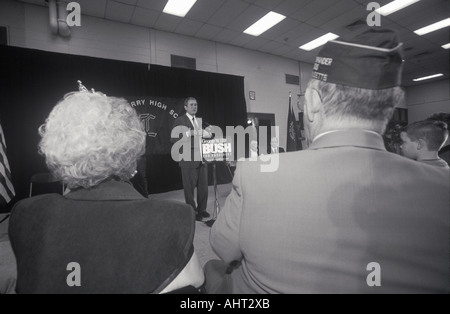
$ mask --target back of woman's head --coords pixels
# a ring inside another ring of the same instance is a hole
[[[75,92],[66,95],[54,108],[44,124],[39,129],[42,138],[39,147],[39,152],[45,156],[47,165],[56,177],[60,178],[71,188],[83,187],[87,188],[95,186],[108,179],[113,178],[124,180],[131,178],[136,168],[136,160],[144,153],[146,136],[138,116],[125,99],[109,97],[99,93]]]

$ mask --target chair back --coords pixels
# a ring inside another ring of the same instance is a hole
[[[31,177],[30,182],[29,197],[32,197],[34,195],[50,193],[58,193],[63,195],[65,190],[65,186],[62,181],[55,178],[52,174],[48,172],[49,173],[36,173]]]

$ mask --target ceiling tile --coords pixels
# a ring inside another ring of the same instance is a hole
[[[161,13],[156,11],[145,9],[140,7],[136,7],[136,8],[133,15],[131,20],[131,24],[147,27],[153,27],[155,24],[158,18]]]
[[[290,16],[297,11],[305,6],[309,3],[313,1],[314,0],[286,0],[277,6],[276,6],[274,10],[275,11],[286,16]]]
[[[231,39],[230,44],[242,47],[246,44],[254,39],[254,37],[250,35],[242,33],[240,35],[236,37],[232,40]]]
[[[326,34],[326,31],[324,31],[320,29],[314,28],[312,28],[308,31],[309,32],[297,39],[296,40],[297,45],[296,43],[297,48],[305,44],[322,36]],[[317,51],[322,47],[319,47],[314,50],[313,50],[315,53],[319,52]],[[302,27],[307,27],[307,25],[302,25]]]
[[[361,6],[355,6],[354,8],[329,21],[320,27],[328,32],[334,32],[339,35],[338,31],[345,28],[348,25],[355,22],[355,21],[360,20],[367,26],[365,22],[367,18],[367,11]]]
[[[113,1],[119,2],[125,4],[131,5],[135,5],[137,4],[137,0],[115,0]]]
[[[160,11],[162,12],[167,3],[167,0],[138,0],[137,5],[137,6],[153,10]]]
[[[289,45],[285,44],[281,44],[278,48],[274,50],[274,53],[278,55],[281,55],[288,52],[293,50],[293,47]]]
[[[203,24],[203,25],[194,36],[208,40],[213,40],[218,33],[221,32],[222,28],[219,27],[214,25],[207,24]]]
[[[445,7],[444,9],[442,2],[446,2],[449,0],[423,0],[407,7],[388,16],[389,19],[396,21],[409,20],[412,18],[421,20],[421,14],[426,11],[430,9],[440,11],[445,11]],[[446,12],[450,12],[450,8],[448,8]]]
[[[319,27],[329,21],[336,18],[342,14],[349,11],[354,7],[354,3],[347,0],[342,0],[333,5],[328,7],[312,17],[300,17],[305,20],[306,20],[308,24]]]
[[[430,41],[438,46],[438,47],[435,48],[441,47],[441,46],[450,42],[450,28],[449,28],[446,30],[433,32],[423,36],[422,37],[429,41]]]
[[[180,33],[181,34],[190,36],[194,36],[204,24],[200,22],[184,18],[177,27],[176,29],[176,33]]]
[[[234,30],[243,32],[245,30],[264,16],[268,13],[268,11],[264,9],[251,5],[232,21],[231,20],[228,24],[227,28]]]
[[[240,0],[227,0],[219,10],[210,18],[208,22],[217,26],[224,27],[231,23],[230,22],[241,14],[245,10],[251,5]]]
[[[276,11],[276,7],[284,1],[285,0],[256,0],[250,2],[261,8],[265,9],[269,11]],[[247,2],[249,2],[248,0]],[[279,13],[278,11],[277,13]]]
[[[275,50],[278,49],[281,44],[279,42],[273,41],[267,41],[265,44],[260,47],[260,50],[264,52],[270,53],[274,53]]]
[[[194,20],[206,23],[218,10],[224,4],[225,0],[198,0],[197,2],[187,15],[188,18]]]
[[[216,35],[215,40],[219,42],[225,43],[229,43],[238,37],[243,33],[227,29],[223,29],[220,33]]]
[[[353,0],[359,3],[365,7],[367,7],[368,4],[374,2],[373,0]],[[375,1],[382,6],[383,6],[393,1],[394,0],[377,0],[379,1]]]
[[[83,15],[87,15],[95,17],[105,18],[107,0],[100,0],[96,1],[88,0],[79,0],[77,1],[80,5],[81,11]]]
[[[285,56],[287,58],[293,59],[295,60],[299,60],[300,54],[301,56],[301,51],[298,49],[294,49],[282,55]]]
[[[420,10],[416,10],[407,15],[400,18],[394,19],[395,22],[400,24],[404,26],[413,31],[446,18],[450,15],[450,11],[444,10],[443,6],[426,6]]]
[[[105,18],[125,23],[129,23],[133,14],[135,7],[135,6],[128,5],[117,2],[110,0],[108,0],[106,8],[106,14]]]
[[[157,21],[154,26],[157,29],[169,32],[174,32],[177,27],[181,21],[183,19],[182,18],[175,16],[163,13],[159,16],[159,17]]]
[[[284,42],[286,38],[286,33],[287,33],[296,27],[299,23],[299,22],[294,20],[290,18],[287,18],[278,24],[261,35],[263,37],[268,39],[275,40],[282,42]]]
[[[257,50],[262,46],[268,42],[268,40],[263,38],[258,37],[254,37],[254,39],[243,46],[248,49]]]
[[[423,71],[423,67],[419,65],[409,62],[405,62],[404,65],[403,70],[403,74],[417,73],[419,71]]]
[[[297,45],[298,41],[300,41],[300,43],[305,43],[310,41],[324,34],[323,31],[307,24],[303,23],[297,23],[299,24],[288,32],[287,32],[282,36],[285,36],[284,40],[288,43],[292,43],[292,45]]]
[[[292,14],[289,16],[297,20],[304,22],[309,20],[313,18],[320,13],[326,11],[332,7],[341,0],[314,0]]]

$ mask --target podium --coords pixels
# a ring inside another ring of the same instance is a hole
[[[212,217],[209,221],[204,222],[207,226],[212,227],[218,216],[220,212],[220,205],[218,200],[217,189],[217,175],[216,171],[217,167],[217,162],[224,162],[230,160],[233,155],[233,146],[230,140],[225,138],[217,138],[209,140],[203,140],[202,145],[203,159],[212,164],[213,172],[214,194],[214,211]],[[231,174],[231,169],[230,171],[228,164],[227,167]]]

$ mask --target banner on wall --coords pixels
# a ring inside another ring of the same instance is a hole
[[[181,115],[184,113],[184,99],[160,97],[152,97],[147,96],[143,97],[128,97],[127,99],[132,107],[136,110],[144,126],[147,136],[146,155],[159,155],[170,154],[172,145],[170,141],[173,122]]]

